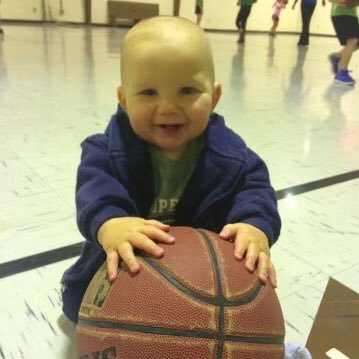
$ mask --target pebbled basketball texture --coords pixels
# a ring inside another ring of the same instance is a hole
[[[244,268],[244,261],[235,260],[233,253],[233,243],[224,240],[210,231],[188,227],[171,227],[170,232],[177,240],[173,245],[160,244],[165,250],[165,255],[158,260],[143,253],[138,254],[142,269],[137,275],[130,274],[126,269],[120,268],[118,278],[112,284],[108,281],[105,263],[100,267],[87,289],[81,305],[76,333],[78,357],[82,359],[100,358],[143,359],[174,359],[179,358],[210,359],[284,359],[284,320],[277,296],[270,284],[264,285],[259,281],[256,272],[250,273]]]

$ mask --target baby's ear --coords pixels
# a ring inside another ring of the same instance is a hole
[[[123,109],[125,112],[127,108],[126,103],[125,97],[124,90],[122,86],[119,86],[117,89],[117,94],[118,100],[122,109]]]
[[[220,83],[216,82],[215,83],[213,88],[212,99],[212,111],[213,111],[217,104],[222,94],[222,88]]]

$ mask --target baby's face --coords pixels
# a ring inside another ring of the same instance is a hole
[[[208,123],[209,117],[220,96],[220,86],[213,83],[213,71],[211,71],[211,63],[204,55],[200,44],[187,37],[168,33],[164,36],[158,36],[155,41],[146,40],[134,42],[127,50],[123,60],[126,64],[122,80],[122,86],[119,90],[120,103],[127,113],[132,127],[136,134],[157,147],[163,155],[174,159],[180,156],[187,143],[202,134]]]

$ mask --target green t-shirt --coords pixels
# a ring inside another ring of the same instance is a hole
[[[150,148],[152,164],[154,171],[155,198],[150,211],[149,218],[158,220],[166,224],[174,224],[176,206],[191,175],[195,167],[201,152],[204,146],[204,139],[202,135],[189,143],[179,159],[175,160],[169,159],[160,154],[158,150],[153,146]]]
[[[331,15],[332,17],[337,16],[344,16],[342,15],[357,17],[357,7],[346,7],[340,6],[336,4],[332,3],[331,11]]]

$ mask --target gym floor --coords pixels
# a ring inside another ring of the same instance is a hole
[[[0,290],[1,294],[0,331],[0,358],[66,358],[67,339],[56,322],[61,313],[60,280],[63,271],[75,261],[82,238],[76,228],[74,201],[75,176],[80,154],[80,142],[88,135],[103,131],[116,106],[116,87],[119,83],[119,44],[127,29],[99,27],[3,24],[4,36],[0,36],[0,199]],[[276,265],[279,285],[277,290],[286,320],[286,341],[296,341],[305,344],[329,277],[334,278],[355,291],[359,292],[359,88],[334,85],[327,58],[328,54],[340,48],[335,37],[312,37],[308,48],[297,47],[297,35],[280,35],[270,39],[267,34],[248,34],[244,45],[237,46],[237,34],[209,32],[209,37],[213,47],[218,81],[223,84],[223,95],[216,111],[225,116],[227,122],[268,164],[273,185],[277,191],[283,224],[281,237],[272,249],[273,260]],[[359,54],[354,54],[351,64],[352,76],[359,80]]]

